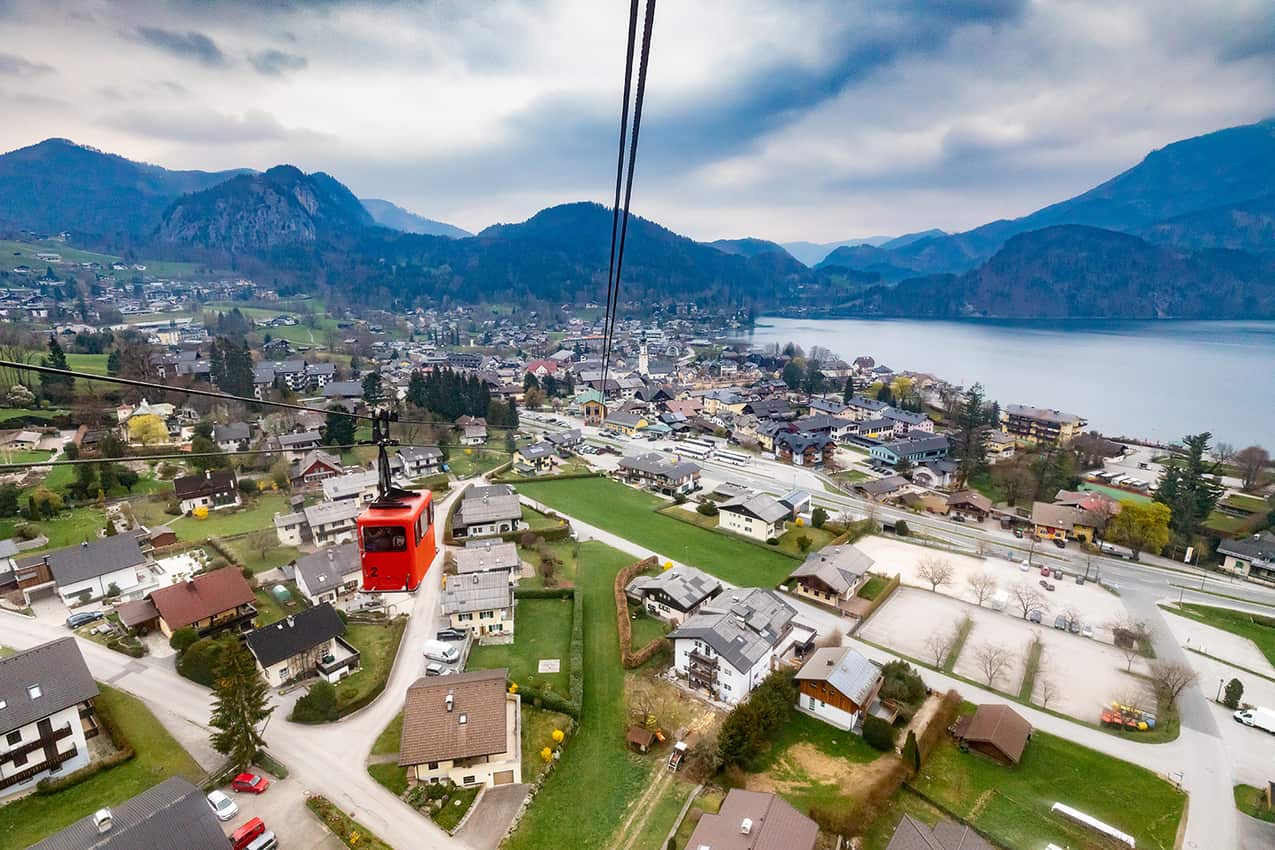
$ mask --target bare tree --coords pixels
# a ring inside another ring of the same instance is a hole
[[[1081,614],[1074,606],[1069,606],[1062,611],[1067,628],[1074,631],[1079,628],[1081,620]]]
[[[1040,696],[1040,700],[1042,707],[1047,708],[1051,700],[1057,696],[1059,692],[1057,684],[1050,678],[1038,679],[1038,685]]]
[[[937,591],[937,587],[950,584],[954,571],[951,563],[948,559],[937,556],[928,556],[921,559],[917,568],[920,576],[931,584],[932,591]]]
[[[948,631],[932,631],[925,641],[925,646],[927,650],[934,659],[934,667],[941,667],[955,643],[959,625]]]
[[[994,576],[986,572],[973,573],[967,577],[967,584],[977,600],[977,604],[981,607],[989,596],[996,592],[998,584]]]
[[[1011,589],[1011,594],[1016,604],[1022,612],[1022,616],[1025,620],[1033,610],[1047,611],[1048,607],[1045,598],[1037,588],[1021,581]]]
[[[1141,657],[1141,653],[1136,643],[1118,647],[1125,658],[1127,663],[1126,671],[1131,673],[1132,663]]]
[[[268,553],[279,545],[278,537],[273,531],[268,529],[253,532],[248,537],[246,542],[251,550],[258,553],[259,557],[264,560]]]
[[[1198,680],[1198,674],[1188,665],[1183,663],[1162,661],[1151,664],[1151,675],[1153,683],[1158,695],[1170,704],[1175,704],[1182,691],[1193,684]]]
[[[817,637],[814,644],[818,648],[834,648],[842,645],[843,635],[843,631],[839,628],[833,628],[832,630]]]
[[[975,660],[989,687],[993,686],[996,679],[1000,677],[1010,663],[1012,654],[1009,650],[1003,647],[988,643],[979,644],[975,652]]]
[[[1271,459],[1267,450],[1257,445],[1253,445],[1242,449],[1231,458],[1239,469],[1243,488],[1250,491],[1256,489],[1262,482],[1264,470],[1270,465]]]

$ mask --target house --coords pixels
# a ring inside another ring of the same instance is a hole
[[[586,389],[576,395],[571,403],[581,411],[586,426],[596,427],[601,425],[607,416],[605,401],[602,393],[595,389]]]
[[[326,479],[341,475],[343,470],[340,460],[335,456],[324,451],[316,449],[308,451],[290,468],[290,484],[295,489],[313,486]]]
[[[625,588],[626,597],[641,605],[653,617],[676,625],[684,621],[686,617],[696,612],[701,606],[722,592],[722,583],[716,578],[694,567],[674,567],[651,576],[640,575],[631,580]]]
[[[851,420],[820,413],[815,414],[795,420],[792,424],[798,432],[818,433],[827,436],[833,440],[839,442],[855,431],[855,423]]]
[[[617,410],[606,417],[602,427],[605,431],[633,437],[638,431],[647,427],[649,423],[643,414],[630,411]]]
[[[785,523],[790,514],[790,509],[769,495],[749,492],[731,499],[719,505],[719,527],[761,541],[780,537],[784,533]]]
[[[225,452],[243,451],[248,449],[251,441],[251,428],[249,424],[244,422],[237,422],[228,424],[215,426],[213,430],[213,439],[221,450]]]
[[[993,462],[1013,456],[1017,446],[1013,437],[1001,430],[990,430],[987,435],[986,445],[987,449],[987,457]]]
[[[870,456],[880,462],[892,467],[896,467],[905,461],[910,465],[915,466],[931,460],[945,458],[951,449],[947,436],[935,435],[902,440],[897,440],[870,446],[869,451]]]
[[[1222,539],[1217,546],[1217,553],[1224,556],[1223,569],[1239,575],[1271,581],[1275,581],[1275,533],[1265,531],[1240,539]]]
[[[159,549],[174,545],[178,542],[178,538],[175,532],[169,527],[165,525],[161,525],[150,529],[142,538],[152,549]]]
[[[66,775],[88,764],[91,757],[86,740],[99,732],[92,710],[98,688],[86,665],[75,638],[67,636],[0,659],[0,775],[0,798],[32,788],[44,777]]]
[[[236,476],[233,471],[218,471],[206,470],[203,475],[183,476],[173,480],[174,494],[179,504],[179,508],[183,514],[190,514],[197,506],[214,510],[239,506],[241,502]]]
[[[993,504],[989,498],[974,490],[963,490],[951,494],[947,501],[949,512],[955,513],[980,522],[984,521],[991,513],[993,509]]]
[[[552,472],[553,466],[556,456],[556,450],[553,444],[547,441],[542,441],[526,445],[514,451],[512,458],[513,467],[519,474],[528,475],[546,474]]]
[[[1058,505],[1038,501],[1033,503],[1031,518],[1035,535],[1040,539],[1054,539],[1066,541],[1073,531],[1080,512],[1076,508],[1066,505]]]
[[[359,504],[367,504],[374,500],[379,492],[379,476],[375,470],[360,470],[333,477],[322,479],[321,484],[324,500],[329,502],[346,501],[353,501]]]
[[[463,446],[480,446],[485,444],[487,440],[487,426],[485,418],[466,415],[457,418],[456,423],[460,430],[459,442]]]
[[[651,452],[645,454],[620,458],[618,465],[618,474],[628,483],[643,486],[668,495],[690,493],[697,489],[702,467],[694,462],[674,459],[657,452]]]
[[[468,541],[464,548],[453,553],[452,557],[455,563],[457,574],[461,576],[476,573],[499,571],[506,573],[511,584],[516,583],[521,576],[522,562],[515,543],[487,539]]]
[[[452,517],[452,533],[456,538],[492,535],[515,531],[522,527],[520,501],[512,485],[471,486],[465,493],[462,501]]]
[[[331,381],[322,387],[321,394],[324,399],[339,405],[343,404],[348,407],[357,407],[363,403],[363,385],[357,381]]]
[[[362,577],[362,569],[359,549],[357,542],[348,542],[327,548],[321,551],[303,556],[297,559],[294,565],[297,588],[314,606],[325,602],[334,603],[340,598],[350,595],[360,588]]]
[[[297,511],[286,514],[274,513],[273,522],[280,545],[287,547],[298,547],[308,540],[309,530],[304,513]]]
[[[31,846],[30,850],[188,850],[220,850],[228,845],[222,826],[208,804],[203,791],[183,777],[172,776],[121,802],[86,816]]]
[[[939,820],[933,828],[905,813],[900,820],[885,850],[995,850],[994,846],[983,838],[971,827],[946,820]]]
[[[881,478],[858,482],[853,485],[853,490],[862,495],[875,500],[886,498],[893,495],[908,486],[908,481],[902,475],[890,475]]]
[[[12,434],[6,441],[6,447],[16,451],[27,451],[34,450],[41,441],[42,437],[41,432],[30,430],[21,430]]]
[[[363,509],[363,505],[354,499],[335,502],[325,502],[303,508],[301,512],[304,518],[303,540],[307,535],[319,547],[354,541],[356,537],[357,518]]]
[[[153,591],[147,596],[155,611],[159,630],[169,638],[176,630],[189,627],[196,630],[200,636],[212,635],[228,630],[249,628],[257,613],[253,590],[237,567],[228,566],[194,576],[186,581]]]
[[[832,462],[836,447],[832,438],[826,434],[811,432],[781,432],[774,435],[774,450],[778,460],[782,462],[812,468],[821,467]]]
[[[881,419],[883,412],[891,406],[875,399],[870,399],[863,396],[855,395],[844,403],[836,415],[858,421],[869,419]]]
[[[729,791],[716,814],[704,813],[696,825],[686,846],[692,850],[707,848],[714,850],[814,850],[819,832],[818,824],[774,793],[742,790],[735,787]]]
[[[307,453],[320,447],[322,439],[321,434],[317,431],[307,431],[298,433],[282,434],[272,439],[273,448],[281,450],[289,461],[294,463],[302,459]]]
[[[885,440],[896,436],[896,424],[893,420],[882,417],[874,417],[866,419],[855,420],[852,426],[848,429],[846,433],[859,437],[877,440]]]
[[[402,475],[409,479],[417,479],[437,475],[441,470],[441,466],[444,460],[441,449],[431,446],[399,448],[397,455],[402,464]]]
[[[927,433],[932,434],[934,430],[934,423],[930,418],[922,413],[897,409],[898,408],[889,407],[881,412],[881,416],[886,420],[894,423],[894,434],[899,437],[915,433]]]
[[[557,375],[560,365],[557,361],[550,359],[537,359],[529,362],[525,369],[525,374],[529,374],[535,376],[538,380],[542,380],[547,377]]]
[[[795,417],[795,412],[786,398],[766,398],[747,402],[742,406],[741,413],[755,416],[759,419],[791,419]]]
[[[511,636],[514,632],[514,597],[508,574],[504,571],[485,571],[449,577],[443,589],[441,604],[443,613],[450,618],[451,628],[469,631],[476,638],[492,635]]]
[[[1082,417],[1061,411],[1016,404],[1004,406],[1001,412],[1001,429],[1006,434],[1032,443],[1058,445],[1066,445],[1082,432],[1087,423]]]
[[[544,439],[553,445],[561,454],[575,448],[584,442],[580,428],[575,428],[564,431],[558,431],[546,433]]]
[[[1032,732],[1032,727],[1024,718],[1008,706],[999,704],[985,704],[977,707],[974,714],[961,717],[953,726],[952,733],[962,750],[975,751],[1005,765],[1018,765]]]
[[[955,479],[959,468],[957,462],[949,458],[924,461],[916,466],[912,471],[911,480],[919,486],[935,489],[945,488],[951,486]]]
[[[77,545],[19,559],[16,571],[19,583],[28,599],[45,590],[53,589],[67,605],[78,598],[89,600],[104,598],[113,586],[122,595],[136,594],[152,580],[148,568],[149,560],[141,550],[138,540],[132,535],[117,535],[84,542]]]
[[[779,503],[789,510],[789,518],[793,520],[810,509],[812,500],[809,492],[801,489],[795,489],[786,493],[778,499]]]
[[[855,731],[875,701],[883,681],[880,667],[852,647],[826,647],[815,650],[794,677],[798,689],[797,706],[799,710],[812,715],[837,728],[848,731]]]
[[[794,609],[772,591],[755,588],[739,588],[722,593],[685,619],[667,637],[674,646],[674,671],[694,688],[702,689],[715,699],[732,704],[744,699],[772,670],[776,661],[788,647],[787,639],[793,630]]]
[[[283,619],[247,633],[244,638],[269,686],[274,687],[315,674],[330,682],[335,682],[357,669],[360,661],[358,651],[343,639],[345,625],[332,606],[325,602],[287,616]]]
[[[403,710],[403,726],[398,764],[406,769],[409,784],[449,782],[460,787],[486,786],[491,787],[521,783],[521,728],[520,695],[506,691],[507,670],[502,668],[419,679],[408,689]]]
[[[840,607],[853,598],[868,578],[868,572],[875,564],[873,559],[853,544],[832,545],[807,555],[805,561],[790,575],[795,593],[834,607]]]

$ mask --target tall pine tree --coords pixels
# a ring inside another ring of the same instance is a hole
[[[952,437],[952,451],[958,461],[957,478],[958,486],[963,487],[970,478],[987,468],[987,448],[988,426],[982,384],[976,383],[969,389],[956,413],[956,429]]]
[[[74,377],[63,375],[44,374],[40,377],[42,394],[51,404],[62,405],[69,403],[74,394]],[[65,354],[56,337],[51,336],[48,345],[48,355],[43,358],[43,365],[56,369],[67,370],[68,366]]]
[[[215,730],[210,741],[216,751],[229,757],[230,762],[240,769],[246,768],[266,744],[258,728],[274,710],[269,704],[269,689],[259,674],[254,659],[245,647],[236,640],[225,641],[225,648],[213,682],[214,704],[210,724]]]

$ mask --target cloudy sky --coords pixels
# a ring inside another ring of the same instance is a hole
[[[661,0],[658,6],[633,208],[696,239],[743,236],[821,241],[939,227],[954,231],[1022,213],[1089,188],[1172,140],[1275,115],[1275,4],[1267,0],[1121,0],[810,0]],[[263,168],[282,162],[331,173],[363,197],[385,197],[421,214],[474,230],[496,221],[519,221],[546,205],[583,198],[606,201],[613,176],[627,6],[620,0],[419,0],[415,2],[125,0],[0,0],[0,150],[59,136],[171,168]]]

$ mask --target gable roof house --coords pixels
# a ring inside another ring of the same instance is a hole
[[[674,671],[694,688],[702,689],[715,699],[732,704],[744,699],[772,670],[776,661],[789,648],[795,610],[772,591],[755,588],[739,588],[722,593],[688,617],[667,636],[674,646]]]
[[[798,689],[797,707],[802,711],[813,715],[835,727],[849,731],[856,731],[876,699],[883,682],[881,668],[851,647],[826,647],[815,650],[795,676]]]
[[[510,636],[514,631],[514,596],[508,573],[502,570],[469,573],[448,577],[442,593],[441,605],[443,613],[449,617],[451,628],[469,631],[477,638],[493,635]]]
[[[690,850],[709,848],[713,850],[813,850],[820,830],[816,822],[773,793],[736,789],[729,790],[717,814],[705,813],[697,823],[687,845]]]
[[[493,539],[467,541],[465,548],[455,551],[452,555],[458,575],[462,576],[475,573],[498,571],[506,573],[510,583],[516,583],[521,576],[522,564],[516,544],[512,542],[503,542]]]
[[[324,500],[330,502],[350,500],[360,504],[367,504],[375,499],[379,491],[379,482],[378,473],[374,470],[359,470],[334,477],[322,479],[321,484]]]
[[[342,638],[346,626],[330,603],[324,602],[247,633],[244,638],[268,684],[273,687],[314,674],[334,683],[359,667],[359,652]]]
[[[521,783],[521,727],[520,696],[506,691],[507,669],[499,668],[438,677],[422,677],[408,688],[403,711],[403,729],[398,764],[407,769],[408,784],[447,782],[463,787],[511,785]]]
[[[150,560],[142,551],[138,540],[134,535],[123,534],[97,539],[45,553],[18,558],[16,573],[20,585],[28,599],[54,588],[66,605],[80,596],[90,600],[105,597],[113,584],[123,596],[139,596],[144,590],[154,586],[155,580],[148,567]]]
[[[702,468],[694,462],[674,459],[657,452],[651,452],[635,456],[623,457],[618,464],[619,475],[628,483],[646,486],[653,490],[670,495],[678,493],[688,494],[697,488]]]
[[[282,450],[289,461],[294,463],[302,459],[306,453],[319,448],[322,440],[321,434],[317,431],[306,431],[306,432],[282,434],[272,438],[272,447]]]
[[[222,828],[201,790],[182,777],[173,776],[122,802],[84,817],[33,845],[29,850],[224,850],[228,843]]]
[[[0,798],[29,789],[49,775],[65,775],[87,765],[91,757],[86,740],[99,732],[92,714],[92,702],[99,692],[74,638],[68,636],[0,659]]]
[[[439,448],[431,446],[416,446],[401,448],[397,452],[396,457],[401,460],[402,466],[401,471],[403,476],[409,479],[423,478],[437,474],[443,462],[442,452]]]
[[[947,502],[949,511],[955,512],[981,522],[991,514],[993,507],[992,501],[981,493],[973,490],[963,490],[949,495]]]
[[[908,814],[904,814],[898,824],[885,850],[995,850],[994,846],[987,841],[970,827],[947,820],[941,820],[932,828]]]
[[[169,638],[175,630],[189,627],[194,628],[201,637],[237,628],[241,630],[250,627],[257,613],[253,591],[239,569],[227,566],[219,569],[197,575],[186,581],[153,591],[148,597],[156,612],[159,630]]]
[[[974,714],[964,716],[958,719],[952,731],[961,748],[977,752],[1005,765],[1018,764],[1032,733],[1032,727],[1023,717],[1006,705],[985,704],[977,707]]]
[[[513,487],[507,484],[472,486],[465,492],[462,502],[452,517],[452,535],[457,538],[481,536],[517,531],[523,524],[521,520],[522,511],[518,496]]]
[[[679,624],[705,604],[722,592],[722,584],[720,580],[694,567],[684,566],[667,569],[653,576],[640,575],[631,580],[624,590],[629,599],[642,605],[650,615],[670,623]]]
[[[228,452],[245,450],[249,447],[251,440],[251,426],[244,422],[236,422],[223,425],[216,425],[213,430],[213,439],[222,451]]]
[[[888,407],[880,413],[883,418],[894,423],[894,432],[896,436],[903,436],[919,432],[934,433],[934,423],[929,417],[922,413],[903,410],[892,407]]]
[[[324,502],[303,508],[301,512],[304,519],[304,530],[302,537],[307,537],[320,547],[354,541],[357,531],[357,518],[363,509],[363,505],[356,500],[344,500],[335,502]]]
[[[719,527],[729,531],[763,541],[781,536],[784,532],[785,522],[790,515],[790,508],[768,495],[750,492],[746,492],[719,505]]]
[[[357,591],[361,583],[362,571],[360,555],[357,542],[347,542],[298,558],[294,566],[297,586],[302,595],[315,605],[325,602],[334,603],[340,598]]]
[[[1060,505],[1037,501],[1033,503],[1031,515],[1035,535],[1041,539],[1052,539],[1067,540],[1079,517],[1080,511],[1072,506]]]
[[[198,507],[205,507],[213,510],[240,506],[241,500],[234,471],[218,471],[206,470],[203,475],[182,476],[173,480],[174,494],[179,503],[179,508],[183,514],[188,514]]]
[[[295,490],[313,486],[326,479],[342,475],[343,469],[340,460],[335,456],[325,451],[316,449],[308,451],[290,468],[290,483]]]
[[[873,559],[853,544],[827,546],[821,550],[808,554],[804,562],[790,575],[796,593],[825,604],[840,608],[853,599],[868,578],[868,572],[875,563]]]
[[[811,432],[802,432],[790,433],[785,432],[774,434],[774,448],[777,459],[782,462],[811,468],[820,467],[832,462],[836,447],[832,438],[827,434]]]
[[[1224,556],[1223,568],[1235,574],[1254,577],[1269,581],[1275,580],[1275,533],[1265,531],[1238,539],[1222,539],[1217,546],[1217,553]]]
[[[519,474],[528,475],[544,474],[552,471],[557,452],[554,444],[548,441],[541,441],[518,448],[513,454],[512,459],[513,467]]]
[[[934,435],[902,440],[896,440],[871,446],[869,450],[870,457],[893,468],[905,460],[915,466],[926,461],[944,458],[949,454],[950,446],[948,437],[940,435]]]

